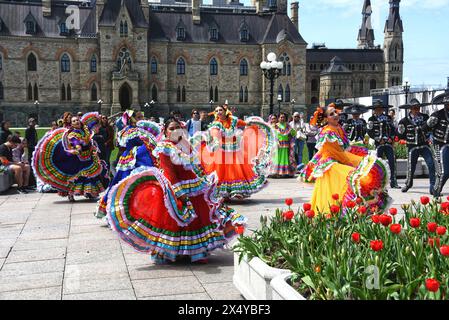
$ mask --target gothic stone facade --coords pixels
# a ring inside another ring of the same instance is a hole
[[[0,81],[2,93],[0,103],[0,118],[11,120],[14,125],[24,125],[28,116],[39,116],[40,125],[47,125],[66,111],[100,111],[107,114],[115,114],[127,108],[141,109],[152,115],[166,117],[169,111],[179,110],[188,118],[192,108],[210,110],[214,105],[223,104],[227,99],[230,106],[235,106],[236,115],[267,115],[269,99],[269,83],[261,73],[260,64],[270,51],[289,59],[283,76],[276,80],[275,87],[283,86],[282,109],[290,112],[305,105],[306,51],[307,45],[286,13],[286,5],[268,8],[258,5],[259,13],[253,7],[219,8],[200,6],[199,1],[192,1],[195,10],[188,4],[176,6],[149,4],[145,1],[133,0],[99,0],[86,4],[45,0],[25,3],[0,0]],[[72,12],[66,13],[68,5],[77,5],[80,18],[80,28],[73,33],[65,22]]]

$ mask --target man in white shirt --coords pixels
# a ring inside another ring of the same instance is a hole
[[[200,119],[200,114],[198,110],[197,109],[193,109],[191,114],[192,118],[188,120],[186,124],[186,128],[188,132],[189,136],[193,136],[196,132],[201,131],[202,131],[202,122]]]
[[[296,162],[298,166],[298,170],[300,170],[303,166],[302,160],[303,158],[303,151],[306,139],[304,121],[304,115],[303,113],[295,112],[293,115],[293,120],[288,124],[296,131],[295,146],[295,156]]]

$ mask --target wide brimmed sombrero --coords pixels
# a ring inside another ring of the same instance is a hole
[[[432,103],[421,103],[415,98],[411,100],[409,104],[406,104],[399,106],[399,109],[410,109],[414,107],[422,107],[430,105]]]
[[[340,99],[338,99],[334,102],[330,104],[336,105],[335,106],[335,108],[339,110],[344,110],[344,108],[352,105],[352,103],[347,103]]]
[[[446,91],[446,92],[437,96],[432,100],[432,104],[437,105],[444,105],[449,104],[449,91]]]
[[[385,104],[382,100],[378,99],[374,99],[376,100],[373,100],[372,105],[367,108],[373,110],[377,108],[382,108],[386,109],[393,108],[393,106],[391,105]]]
[[[357,104],[353,104],[352,106],[345,108],[344,112],[347,114],[362,114],[368,112],[369,110],[365,105]]]

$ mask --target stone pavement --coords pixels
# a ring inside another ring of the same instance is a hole
[[[146,254],[140,254],[118,239],[117,235],[108,228],[105,222],[97,219],[93,216],[96,204],[85,200],[78,200],[73,204],[55,194],[30,193],[26,195],[10,193],[6,195],[0,195],[0,299],[243,299],[232,284],[233,266],[233,255],[228,249],[216,251],[210,256],[208,265],[194,265],[182,262],[171,265],[155,266]],[[295,179],[270,180],[269,186],[248,200],[233,203],[230,205],[248,217],[249,229],[258,228],[260,215],[272,215],[276,207],[284,207],[284,198],[291,197],[294,201],[294,207],[309,200],[312,192],[312,186],[298,183]],[[398,190],[390,190],[390,194],[395,200],[394,207],[427,194],[428,179],[416,179],[414,188],[405,195]]]

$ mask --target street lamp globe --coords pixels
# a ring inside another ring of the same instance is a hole
[[[267,55],[267,59],[270,63],[271,62],[275,61],[277,57],[275,53],[271,52]]]

